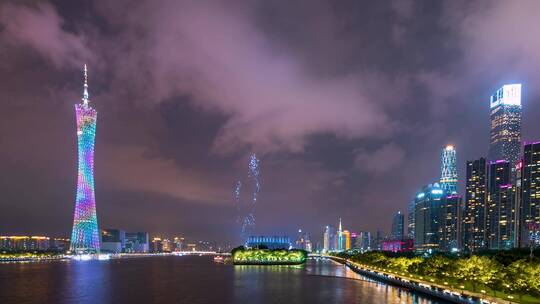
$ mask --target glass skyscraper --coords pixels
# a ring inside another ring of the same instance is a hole
[[[441,173],[440,184],[443,189],[449,194],[453,194],[457,193],[457,185],[458,179],[456,161],[456,151],[453,145],[448,145],[442,149],[441,154]]]
[[[94,151],[97,111],[89,105],[89,100],[87,76],[87,69],[85,64],[84,69],[84,89],[82,103],[75,105],[77,127],[78,149],[78,179],[76,197],[73,226],[70,250],[75,253],[79,254],[86,253],[99,253],[100,247],[100,236],[98,228],[94,189]]]
[[[414,246],[415,250],[422,252],[435,250],[439,250],[440,248],[441,222],[439,220],[439,209],[442,203],[441,200],[444,199],[445,193],[438,183],[434,183],[426,186],[419,192],[417,193],[415,201],[414,222],[415,220]]]
[[[394,216],[393,218],[391,230],[391,238],[394,240],[402,240],[404,237],[404,214],[402,214],[400,210]]]
[[[492,161],[501,160],[505,160],[509,161],[512,167],[519,161],[521,149],[521,114],[522,110],[521,103],[521,84],[510,84],[504,86],[498,90],[491,96],[490,103],[491,114],[490,115],[491,126],[490,137],[490,143],[488,159]]]
[[[461,197],[457,195],[447,195],[447,193],[437,182],[426,186],[416,195],[414,213],[414,220],[415,224],[414,231],[414,249],[420,252],[443,251],[452,251],[458,249],[458,230],[461,201]]]

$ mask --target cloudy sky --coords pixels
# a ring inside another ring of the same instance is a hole
[[[46,1],[5,1],[0,6],[0,234],[46,234],[64,236],[70,235],[76,183],[76,141],[74,105],[82,96],[82,65],[88,62],[91,102],[98,112],[95,171],[99,226],[197,238],[234,240],[237,236],[233,190],[237,180],[246,181],[249,154],[255,152],[261,160],[262,187],[257,208],[257,230],[261,233],[292,235],[299,226],[318,237],[324,225],[337,223],[339,216],[350,231],[382,229],[388,231],[393,213],[403,209],[421,186],[439,179],[439,149],[450,142],[457,147],[460,179],[464,176],[465,161],[487,154],[489,134],[489,95],[504,83],[523,82],[523,139],[540,139],[540,33],[540,1],[318,1],[152,1],[148,0]],[[250,197],[247,188],[242,199]]]

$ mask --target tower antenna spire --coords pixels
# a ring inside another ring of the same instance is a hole
[[[89,99],[88,86],[88,81],[87,68],[87,64],[84,64],[84,84],[83,99],[82,99],[85,106],[88,106]]]

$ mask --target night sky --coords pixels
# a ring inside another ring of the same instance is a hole
[[[99,226],[158,234],[231,241],[240,234],[235,223],[234,186],[237,180],[247,180],[249,154],[255,152],[261,160],[262,187],[257,208],[257,233],[292,235],[301,227],[319,239],[323,225],[334,224],[342,217],[345,228],[353,231],[382,229],[388,232],[393,213],[404,209],[422,185],[438,180],[440,148],[448,143],[457,146],[461,194],[466,160],[487,155],[489,136],[489,95],[505,83],[523,83],[523,140],[540,140],[540,1],[315,1],[162,1],[140,0],[56,1],[4,1],[0,2],[0,234],[71,235],[77,173],[76,131],[74,105],[82,98],[82,65],[88,63],[91,104],[98,110],[95,169],[96,198]]]

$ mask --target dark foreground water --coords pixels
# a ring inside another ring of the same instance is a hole
[[[444,303],[395,287],[369,280],[353,272],[344,266],[328,260],[309,260],[304,266],[234,266],[214,263],[211,257],[177,257],[171,256],[122,259],[103,261],[62,261],[53,262],[0,264],[0,303],[163,303],[245,303],[249,304],[270,303],[323,303],[327,304],[340,303]]]

